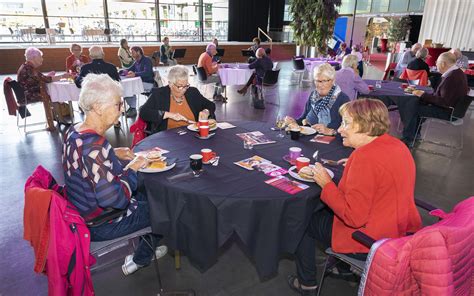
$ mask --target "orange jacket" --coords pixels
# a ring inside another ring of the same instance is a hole
[[[207,75],[209,76],[218,72],[218,66],[212,62],[212,57],[206,52],[205,52],[201,54],[198,60],[198,67],[204,67],[205,70]]]

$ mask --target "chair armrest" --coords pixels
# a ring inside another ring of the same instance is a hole
[[[428,211],[429,212],[438,209],[438,207],[436,207],[426,202],[419,199],[415,198],[415,204],[419,207]]]
[[[96,227],[101,225],[109,221],[117,218],[123,215],[127,210],[128,209],[121,209],[107,208],[102,214],[86,222],[87,227]]]
[[[357,241],[361,243],[365,246],[369,248],[376,242],[376,240],[364,233],[360,231],[356,231],[352,233],[352,238]]]

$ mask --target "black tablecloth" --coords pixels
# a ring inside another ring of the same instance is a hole
[[[380,99],[386,106],[397,105],[401,121],[404,125],[403,136],[407,138],[412,136],[408,133],[411,125],[416,125],[416,121],[417,117],[419,100],[417,96],[407,93],[401,88],[402,83],[393,81],[382,81],[382,88],[378,89],[376,88],[367,95],[361,95],[365,97],[371,97]],[[416,88],[431,93],[433,90],[429,87],[416,86]],[[363,80],[369,85],[375,85],[376,80]]]
[[[181,136],[174,130],[164,131],[146,138],[136,146],[135,152],[157,146],[171,151],[165,156],[178,158],[175,168],[166,172],[151,174],[139,174],[140,179],[144,184],[150,205],[152,228],[154,232],[164,235],[172,248],[183,251],[197,268],[204,271],[213,265],[217,259],[218,249],[235,233],[247,248],[246,252],[255,263],[257,271],[262,279],[274,274],[277,270],[279,256],[286,252],[293,253],[303,234],[312,212],[320,205],[319,196],[321,189],[314,183],[306,183],[311,187],[294,195],[288,194],[265,183],[270,177],[261,172],[245,170],[233,163],[257,154],[284,168],[291,167],[282,158],[292,146],[301,147],[304,155],[311,157],[314,151],[318,148],[320,157],[336,160],[348,156],[352,150],[343,146],[338,138],[329,145],[310,142],[311,136],[301,137],[299,141],[292,141],[287,134],[283,139],[276,138],[277,132],[270,130],[270,124],[258,122],[235,122],[236,128],[224,130],[218,129],[215,136],[207,140],[196,139],[194,131]],[[189,170],[189,155],[200,152],[201,148],[210,148],[221,156],[218,167],[204,165],[204,172],[200,177],[171,182],[166,178]],[[244,150],[242,140],[235,134],[257,130],[263,132],[270,138],[278,141],[273,144],[259,145],[250,150]],[[329,168],[335,173],[335,179],[339,180],[342,174],[343,166]]]

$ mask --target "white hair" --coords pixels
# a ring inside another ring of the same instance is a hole
[[[118,97],[122,97],[123,90],[121,84],[111,78],[106,74],[96,74],[90,73],[82,80],[82,86],[79,98],[79,104],[86,114],[94,108],[92,107],[96,104],[103,105],[107,103],[113,102],[114,98]]]
[[[260,58],[265,56],[266,54],[265,49],[263,48],[258,48],[256,52],[256,57]]]
[[[415,55],[417,57],[415,58],[420,58],[425,59],[428,54],[429,53],[427,48],[421,48],[421,49],[417,51]]]
[[[318,76],[320,75],[328,77],[330,79],[334,79],[336,74],[336,72],[334,68],[328,63],[324,63],[314,69],[314,74],[313,76],[316,80],[316,76]]]
[[[344,56],[342,63],[342,68],[353,68],[358,66],[358,57],[355,55],[351,54]]]
[[[91,59],[103,59],[104,55],[103,48],[100,46],[96,45],[89,47],[89,55]]]
[[[175,83],[179,80],[188,80],[189,76],[189,73],[188,68],[182,65],[176,65],[171,67],[170,68],[168,74],[168,79],[169,83]]]
[[[214,48],[215,50],[216,46],[214,43],[210,43],[206,46],[206,51],[208,52],[212,49],[210,48]]]
[[[25,51],[25,58],[26,60],[30,60],[36,57],[38,57],[43,56],[43,55],[42,51],[35,47],[28,47]]]

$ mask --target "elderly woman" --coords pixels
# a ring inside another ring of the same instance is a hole
[[[113,148],[104,136],[106,131],[117,121],[121,114],[123,107],[121,100],[122,90],[120,83],[111,79],[107,74],[91,74],[84,78],[79,99],[79,104],[85,113],[85,121],[68,129],[63,148],[63,166],[68,200],[75,205],[83,218],[88,221],[102,215],[108,209],[123,209],[123,215],[106,223],[90,228],[91,240],[96,241],[108,240],[123,236],[144,228],[150,226],[149,209],[146,197],[140,191],[135,198],[132,194],[137,190],[137,170],[147,166],[147,160],[141,156],[137,156],[128,148]],[[163,256],[166,252],[166,247],[155,248],[159,240],[160,235],[151,235],[147,242],[141,241],[134,255],[128,255],[122,268],[125,275],[131,274],[141,267],[149,264],[155,251],[157,257]]]
[[[58,81],[63,78],[69,78],[71,74],[67,73],[60,75],[55,75],[53,71],[47,75],[42,74],[38,68],[43,64],[43,53],[38,49],[34,47],[30,47],[25,50],[25,56],[26,62],[20,66],[17,72],[17,80],[23,88],[28,103],[37,102],[43,102],[44,107],[47,120],[48,130],[53,131],[55,130],[51,104],[51,100],[46,91],[46,83],[50,83],[54,81]],[[17,102],[24,105],[27,102]]]
[[[188,70],[185,66],[177,65],[170,68],[168,76],[169,85],[159,88],[154,88],[148,100],[140,109],[140,118],[148,123],[147,129],[152,133],[183,126],[187,126],[191,122],[195,122],[200,118],[209,116],[215,119],[215,104],[207,99],[195,88],[190,86],[188,80],[189,75]]]
[[[120,42],[120,47],[118,51],[118,56],[120,60],[122,69],[123,68],[128,68],[132,66],[134,61],[128,45],[128,41],[125,39],[121,39]]]
[[[164,37],[162,41],[163,42],[161,46],[160,47],[160,62],[167,66],[170,65],[172,66],[177,64],[176,60],[175,60],[172,58],[173,50],[171,46],[169,44],[169,39],[168,37]]]
[[[144,90],[149,91],[153,88],[154,84],[154,80],[153,63],[149,57],[145,56],[142,48],[138,46],[133,46],[131,49],[132,56],[135,61],[131,67],[127,69],[126,77],[140,77],[143,83]],[[131,97],[126,97],[125,100],[130,107],[126,112],[126,117],[132,117],[136,116],[136,95]]]
[[[326,63],[315,69],[314,74],[314,81],[316,88],[310,95],[305,107],[303,114],[296,120],[290,117],[286,117],[285,120],[287,124],[310,125],[317,131],[323,134],[330,135],[334,135],[341,122],[341,117],[338,111],[340,106],[349,101],[348,96],[342,92],[340,87],[335,84],[336,71],[334,69],[330,64]]]
[[[76,75],[80,72],[81,66],[90,62],[90,59],[86,56],[82,54],[82,49],[80,45],[75,43],[71,45],[70,49],[71,55],[69,55],[66,59],[66,72]]]
[[[345,56],[342,62],[342,68],[336,72],[336,78],[335,83],[340,87],[342,92],[348,96],[350,100],[356,99],[358,93],[367,94],[369,93],[368,85],[364,82],[358,74],[358,60],[356,56],[351,54]]]
[[[361,230],[375,239],[388,238],[396,238],[404,236],[409,232],[416,232],[421,226],[421,220],[414,201],[414,191],[416,167],[410,152],[402,142],[388,134],[390,122],[386,106],[381,101],[370,99],[360,99],[345,104],[339,109],[343,119],[338,131],[343,138],[343,145],[355,149],[349,158],[339,161],[346,163],[343,175],[338,185],[334,182],[321,164],[316,163],[312,170],[315,182],[322,188],[321,197],[327,208],[314,213],[305,234],[296,251],[297,276],[288,276],[288,282],[292,289],[303,295],[316,295],[315,291],[317,287],[316,276],[315,249],[317,240],[326,248],[330,246],[335,252],[344,253],[351,257],[364,259],[369,249],[352,238],[352,233],[357,230]]]
[[[407,69],[412,70],[424,70],[426,71],[428,76],[430,76],[430,69],[429,65],[425,62],[425,60],[428,55],[428,49],[426,48],[421,48],[421,49],[417,51],[415,55],[415,59],[408,63],[407,68]]]

